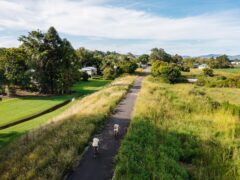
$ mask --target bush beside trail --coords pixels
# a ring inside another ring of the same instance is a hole
[[[158,77],[164,80],[165,82],[174,83],[178,82],[178,81],[181,77],[181,73],[179,68],[176,64],[172,63],[169,63],[160,61],[156,61],[152,64],[151,71],[151,72],[154,77]]]

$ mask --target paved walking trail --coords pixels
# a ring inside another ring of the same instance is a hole
[[[88,148],[88,150],[84,153],[82,158],[79,163],[78,167],[71,173],[69,174],[68,179],[73,180],[106,180],[111,179],[113,174],[114,168],[114,158],[117,153],[120,146],[120,142],[123,138],[127,131],[127,129],[130,123],[131,115],[137,95],[141,87],[141,82],[142,84],[143,77],[139,77],[135,82],[133,86],[130,90],[125,99],[122,100],[115,110],[115,113],[107,120],[101,133],[95,136],[99,138],[101,143],[100,146],[100,153],[94,160],[93,156],[93,152],[92,148]],[[113,131],[113,125],[116,123],[120,125],[120,134],[117,140],[114,138]]]

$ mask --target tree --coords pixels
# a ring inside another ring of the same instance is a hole
[[[106,79],[114,79],[115,78],[114,73],[114,69],[110,67],[106,67],[103,71],[103,78]]]
[[[142,55],[138,57],[138,62],[142,64],[147,64],[149,61],[149,55],[145,54]]]
[[[72,85],[75,79],[74,75],[76,71],[76,59],[75,52],[70,43],[66,39],[62,40],[58,34],[54,27],[50,27],[46,34],[39,31],[33,31],[28,34],[28,36],[22,36],[18,39],[22,42],[21,46],[25,51],[31,58],[29,63],[33,71],[33,78],[36,82],[38,86],[40,92],[44,93],[57,94],[62,94],[68,91]]]
[[[217,69],[220,68],[228,68],[232,67],[231,63],[229,59],[226,55],[221,55],[223,56],[220,56],[215,59],[214,58],[210,58],[207,63],[209,67]]]
[[[169,65],[168,64],[168,63],[160,61],[156,61],[152,64],[151,69],[151,74],[155,77],[160,76],[161,75],[160,68],[161,67]]]
[[[231,63],[229,59],[226,55],[223,55],[218,57],[217,56],[216,60],[218,63],[218,67],[221,68],[230,68],[231,67]]]
[[[82,80],[83,81],[88,81],[89,75],[88,76],[87,72],[83,71],[81,75],[82,77],[81,76]]]
[[[187,66],[191,68],[194,68],[194,64],[199,64],[197,62],[197,58],[188,57],[183,59],[183,63],[186,67]]]
[[[161,75],[165,81],[172,83],[178,82],[176,81],[181,77],[181,73],[178,67],[174,64],[170,64],[167,66],[163,66],[160,71]]]
[[[181,64],[183,60],[182,56],[181,56],[177,54],[176,53],[173,57],[172,55],[172,62],[174,63]]]
[[[10,95],[14,95],[16,86],[18,86],[21,88],[26,88],[28,85],[30,81],[30,77],[28,73],[28,67],[26,63],[28,57],[27,56],[22,49],[18,48],[9,48],[4,50],[5,51],[0,54],[0,74],[1,86],[5,85],[7,90],[7,94]]]
[[[204,67],[203,72],[205,76],[213,77],[214,76],[213,69],[209,68],[205,68]]]
[[[121,72],[124,73],[134,73],[138,66],[137,65],[135,61],[136,60],[132,58],[132,59],[125,55],[122,55],[120,60],[119,60],[118,64],[117,64],[120,69]]]
[[[176,64],[172,63],[169,63],[157,61],[152,64],[151,72],[154,77],[159,77],[163,79],[165,81],[170,83],[174,83],[178,81],[178,80],[181,76],[181,73],[178,66]]]
[[[149,57],[150,62],[153,62],[159,60],[157,61],[171,62],[172,60],[172,59],[171,55],[167,54],[164,50],[164,49],[153,48],[151,51],[150,58]]]
[[[79,62],[80,67],[84,67],[91,66],[96,67],[99,72],[100,70],[101,62],[103,54],[100,53],[100,51],[95,51],[93,52],[82,47],[82,48],[77,49],[76,52],[77,57]]]

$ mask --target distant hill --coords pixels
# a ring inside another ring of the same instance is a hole
[[[213,58],[211,57],[215,58],[220,56],[224,54],[209,54],[207,55],[202,55],[197,57],[204,58]],[[235,59],[240,60],[240,55],[237,55],[233,56],[227,55],[230,60],[237,60]],[[189,57],[191,56],[182,56],[185,58]]]

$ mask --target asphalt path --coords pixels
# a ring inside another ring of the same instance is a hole
[[[139,77],[135,82],[124,99],[119,103],[114,112],[108,119],[105,124],[102,131],[94,136],[100,138],[100,147],[99,154],[95,159],[93,156],[93,149],[90,147],[85,151],[79,163],[78,167],[71,172],[66,179],[73,180],[107,180],[112,178],[114,169],[114,159],[119,149],[121,141],[126,133],[130,123],[131,116],[138,93],[141,88],[142,81],[144,77]],[[114,138],[113,129],[114,124],[120,124],[119,138]]]

